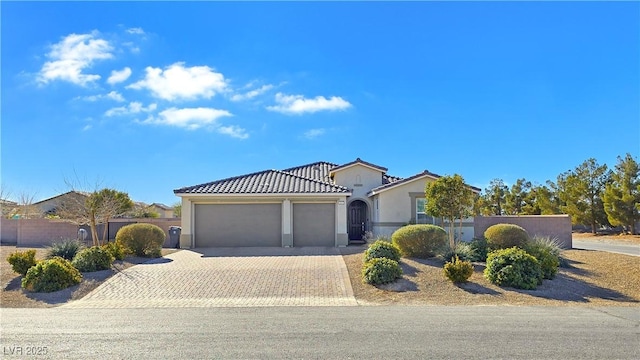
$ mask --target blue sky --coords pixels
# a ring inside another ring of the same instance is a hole
[[[174,203],[173,189],[267,169],[280,169],[318,161],[345,163],[358,158],[389,168],[389,174],[406,178],[425,169],[441,175],[461,174],[469,184],[483,188],[495,177],[510,183],[521,177],[540,184],[592,157],[613,167],[619,154],[640,154],[640,4],[636,2],[539,3],[501,2],[314,3],[118,2],[21,3],[1,2],[1,175],[3,188],[13,194],[32,193],[37,201],[67,190],[65,178],[126,190],[135,201]]]

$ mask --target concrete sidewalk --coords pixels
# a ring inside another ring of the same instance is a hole
[[[82,299],[68,303],[61,307],[70,308],[221,307],[292,306],[356,306],[346,266],[338,250],[334,248],[219,248],[207,249],[183,250],[149,262],[131,267],[115,275]]]

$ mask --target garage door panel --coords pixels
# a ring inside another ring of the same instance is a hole
[[[295,247],[304,246],[335,246],[335,204],[311,204],[297,203],[293,205],[293,244]]]
[[[281,224],[281,204],[195,204],[195,247],[226,247],[249,246],[281,246]]]

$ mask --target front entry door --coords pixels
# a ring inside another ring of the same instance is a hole
[[[366,203],[360,200],[354,200],[349,206],[349,228],[348,232],[349,236],[349,240],[362,240],[364,234],[366,230],[366,221],[367,207]]]

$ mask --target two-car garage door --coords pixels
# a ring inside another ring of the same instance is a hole
[[[195,225],[194,223],[195,247],[278,246],[282,246],[282,204],[278,203],[271,204],[196,204],[194,209]],[[335,246],[335,204],[329,203],[293,203],[292,210],[293,246]]]

